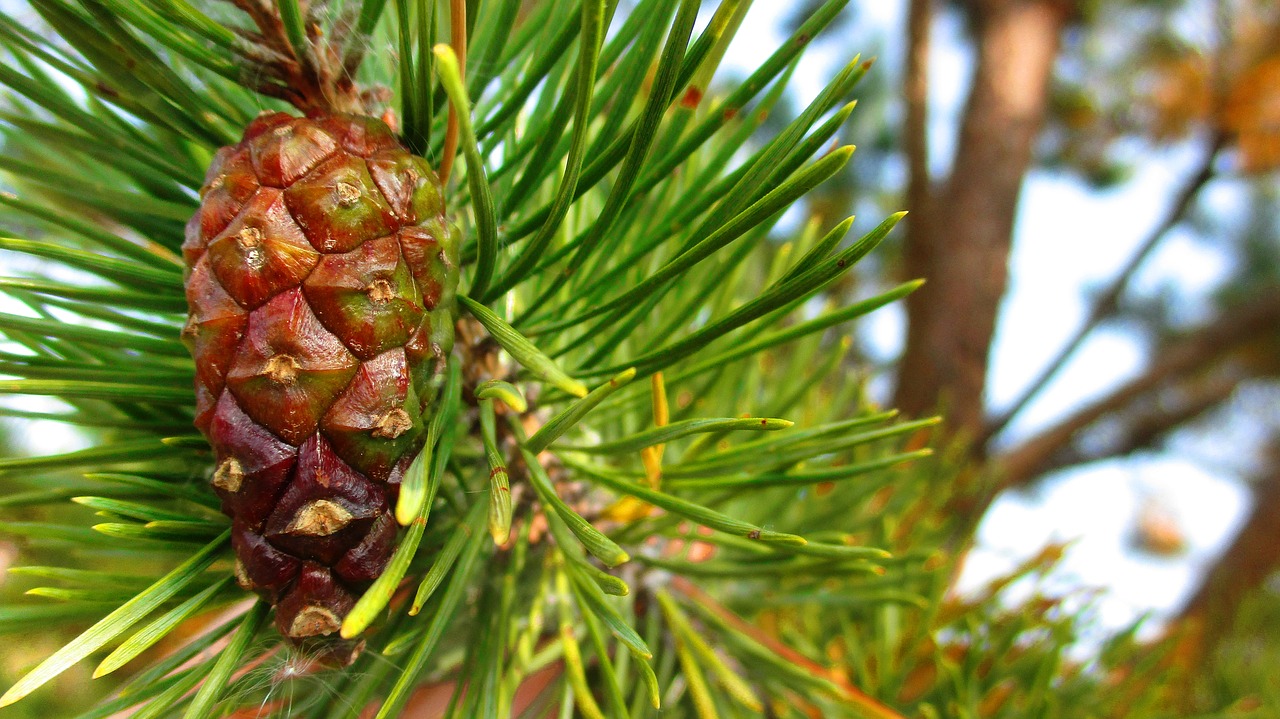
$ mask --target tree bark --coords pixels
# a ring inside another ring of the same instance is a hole
[[[942,408],[950,431],[976,437],[983,427],[987,363],[999,305],[1007,284],[1007,266],[1019,196],[1045,112],[1051,75],[1069,8],[1063,0],[976,0],[968,5],[978,53],[950,177],[926,199],[908,229],[903,266],[908,276],[927,278],[927,283],[907,300],[908,332],[894,404],[907,415],[926,415]],[[924,185],[918,176],[911,178],[913,187]],[[907,139],[909,147],[923,139]],[[912,161],[913,174],[920,171]]]
[[[1232,543],[1206,575],[1198,589],[1184,607],[1174,625],[1175,631],[1184,631],[1178,658],[1190,667],[1202,666],[1231,629],[1241,604],[1280,568],[1280,444],[1272,444],[1269,472],[1254,485],[1254,501],[1250,514]]]

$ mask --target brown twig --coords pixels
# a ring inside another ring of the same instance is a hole
[[[465,65],[467,45],[466,24],[466,0],[450,0],[450,32],[451,46],[457,58],[460,78],[465,81]],[[448,183],[457,150],[459,129],[456,109],[451,106],[449,111],[445,138],[438,173],[442,184]]]
[[[258,32],[240,28],[232,29],[244,42],[238,51],[246,65],[252,69],[252,76],[246,78],[245,84],[260,93],[287,101],[304,112],[363,112],[363,106],[353,81],[354,67],[348,69],[342,65],[339,46],[334,38],[326,41],[312,15],[315,6],[304,6],[308,18],[305,47],[293,48],[275,4],[266,0],[225,0],[250,17]]]
[[[273,4],[260,0],[228,0],[233,5],[249,16],[261,33],[265,46],[282,55],[288,57],[293,55],[293,50],[288,42],[283,23]]]

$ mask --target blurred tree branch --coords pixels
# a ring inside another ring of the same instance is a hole
[[[1215,163],[1225,145],[1226,138],[1223,133],[1215,133],[1195,171],[1188,176],[1176,194],[1162,221],[1154,228],[1114,279],[1095,300],[1085,321],[1055,356],[1010,406],[999,415],[991,419],[977,441],[984,445],[1004,428],[1034,398],[1044,389],[1073,355],[1087,337],[1105,321],[1118,315],[1120,310],[1119,301],[1136,273],[1153,252],[1185,218],[1203,190],[1215,176]]]
[[[1120,456],[1127,449],[1137,449],[1145,445],[1143,438],[1161,434],[1205,411],[1213,398],[1225,399],[1231,388],[1244,376],[1275,369],[1221,361],[1260,339],[1272,335],[1280,324],[1280,292],[1261,292],[1245,304],[1201,326],[1153,353],[1156,358],[1142,374],[1080,409],[996,459],[1002,489],[1024,486],[1051,470],[1072,464],[1063,454],[1082,431],[1114,417],[1122,428],[1118,433],[1132,438],[1107,451],[1106,456]],[[1186,392],[1185,401],[1168,403],[1161,410],[1158,393],[1178,390]],[[1076,451],[1083,462],[1103,458]]]
[[[1228,399],[1238,387],[1242,374],[1239,367],[1232,367],[1224,371],[1212,371],[1206,376],[1190,377],[1170,387],[1158,389],[1139,399],[1104,420],[1107,437],[1096,447],[1086,447],[1077,442],[1067,446],[1050,459],[1044,470],[1045,474],[1060,468],[1127,456],[1136,452],[1153,448],[1172,432],[1212,410]]]

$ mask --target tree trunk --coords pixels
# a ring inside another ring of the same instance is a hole
[[[1178,656],[1189,667],[1202,666],[1231,629],[1241,604],[1280,568],[1280,445],[1273,445],[1270,453],[1271,464],[1266,475],[1255,484],[1252,510],[1237,536],[1210,570],[1195,593],[1185,606],[1173,626],[1185,631]]]
[[[949,421],[949,431],[975,437],[984,424],[984,396],[989,350],[1000,302],[1007,283],[1007,265],[1019,195],[1045,111],[1051,74],[1067,12],[1066,4],[1058,0],[976,0],[968,7],[979,51],[950,176],[925,202],[908,229],[905,252],[906,275],[927,278],[927,284],[907,299],[908,333],[895,400],[896,406],[908,415],[921,416],[941,409]],[[908,93],[917,89],[909,76]],[[922,181],[915,176],[912,186],[919,187]],[[923,138],[908,140],[923,146]],[[912,161],[913,171],[918,172],[919,162]],[[921,123],[911,129],[923,133]]]

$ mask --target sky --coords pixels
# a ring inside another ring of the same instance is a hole
[[[1100,633],[1121,628],[1150,612],[1156,619],[1175,611],[1195,587],[1198,576],[1231,539],[1247,507],[1247,492],[1230,473],[1215,473],[1181,455],[1163,453],[1075,468],[1054,477],[1033,493],[1006,493],[989,511],[958,587],[971,592],[1052,542],[1072,542],[1052,583],[1056,589],[1101,588],[1096,612]],[[1118,187],[1102,193],[1069,176],[1036,170],[1029,175],[1019,210],[1009,286],[1001,314],[990,367],[989,406],[1001,409],[1018,396],[1085,319],[1087,290],[1111,279],[1163,213],[1176,187],[1199,157],[1188,147],[1145,152],[1134,176]],[[1016,440],[1134,375],[1143,364],[1145,348],[1121,330],[1096,331],[1047,389],[1011,425],[1007,435]],[[880,55],[872,71],[898,75],[906,5],[904,0],[854,0],[855,22],[842,30],[850,39],[819,44],[807,55],[794,77],[798,103],[811,99],[838,68],[856,52]],[[957,24],[944,14],[935,28],[930,66],[930,139],[933,170],[941,172],[954,147],[957,116],[966,93],[972,60]],[[1171,281],[1188,288],[1209,288],[1228,271],[1219,256],[1185,236],[1173,236],[1151,257],[1135,280],[1138,288]],[[755,2],[724,62],[740,75],[758,66],[763,48],[782,43],[781,22],[791,11],[791,3]],[[1136,518],[1146,501],[1153,500],[1185,532],[1186,553],[1162,559],[1135,552],[1128,546]],[[861,329],[890,357],[901,341],[903,316],[892,307],[868,318]],[[857,111],[851,135],[857,141]]]

